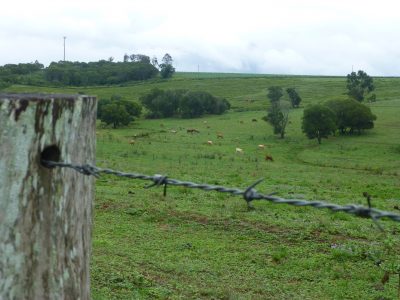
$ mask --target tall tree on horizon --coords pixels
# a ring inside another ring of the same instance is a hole
[[[356,73],[357,72],[351,72],[351,73],[347,75],[347,86],[348,92],[347,94],[352,98],[360,102],[363,102],[366,96],[374,90],[375,88],[373,81],[373,78],[369,76],[366,72],[360,70]],[[372,98],[375,98],[375,95],[373,93]]]
[[[168,78],[173,77],[171,76],[175,73],[175,69],[172,64],[173,60],[170,54],[166,53],[162,59],[162,64],[159,65],[161,69],[160,71],[161,77],[165,79]]]

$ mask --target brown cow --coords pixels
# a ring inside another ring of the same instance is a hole
[[[272,156],[267,154],[265,157],[265,160],[268,161],[274,161]]]

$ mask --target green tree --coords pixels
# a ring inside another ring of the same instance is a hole
[[[308,107],[304,111],[302,126],[302,131],[306,134],[308,138],[312,139],[317,138],[319,144],[321,144],[321,139],[326,138],[336,130],[335,115],[331,109],[324,105],[320,104],[316,104]]]
[[[162,59],[162,63],[168,65],[172,65],[173,61],[173,60],[170,54],[166,53],[163,57]]]
[[[337,127],[341,134],[349,133],[352,134],[356,130],[359,134],[363,129],[370,129],[374,127],[374,122],[376,119],[376,115],[374,115],[369,107],[355,100],[351,99],[344,99],[340,100],[332,100],[327,102],[326,105],[334,112],[336,117]]]
[[[152,118],[163,118],[176,116],[184,118],[192,118],[199,117],[204,114],[221,114],[230,108],[230,103],[225,99],[216,97],[206,92],[198,91],[193,92],[182,89],[172,90],[168,90],[152,89],[149,93],[142,96],[140,100],[143,105],[148,111],[147,117]]]
[[[45,71],[45,76],[46,80],[56,84],[71,85],[79,86],[84,85],[94,85],[119,84],[128,81],[145,80],[156,76],[159,71],[151,64],[147,56],[143,55],[134,55],[137,61],[131,62],[126,61],[127,57],[124,57],[124,62],[117,62],[102,60],[95,62],[83,63],[85,62],[52,62]]]
[[[283,95],[283,91],[281,87],[277,86],[272,86],[268,88],[268,92],[267,96],[270,100],[272,102],[278,102]]]
[[[132,118],[131,117],[127,111],[124,105],[120,104],[116,102],[113,102],[106,105],[102,108],[102,112],[100,120],[108,125],[112,123],[114,129],[122,125],[127,125],[131,122]]]
[[[109,99],[103,99],[98,102],[97,118],[108,125],[112,124],[114,129],[122,125],[127,125],[137,117],[141,115],[142,106],[135,102],[126,100],[122,100],[122,97],[118,95],[114,95]]]
[[[373,78],[369,76],[365,71],[359,70],[357,73],[353,72],[347,75],[347,83],[348,95],[352,98],[360,102],[364,100],[367,95],[375,89],[375,87],[373,83]]]
[[[207,92],[201,91],[197,91],[193,92],[188,92],[184,94],[181,100],[179,110],[182,118],[191,118],[198,117],[204,114],[221,114],[230,108],[230,103],[226,99],[222,99],[214,96]]]
[[[172,76],[175,72],[175,68],[171,65],[169,65],[161,64],[160,67],[161,67],[160,74],[162,78],[166,79],[172,77]]]
[[[297,92],[295,88],[287,88],[286,91],[288,94],[291,104],[293,108],[298,108],[300,103],[302,100],[298,93]]]
[[[150,118],[164,118],[171,117],[177,114],[178,109],[180,100],[183,94],[186,93],[186,90],[169,90],[165,91],[157,88],[150,90],[150,93],[143,95],[140,100],[144,107],[148,110],[147,117]]]
[[[289,102],[285,101],[277,101],[275,102],[271,102],[271,106],[268,108],[267,112],[267,116],[263,117],[263,120],[266,121],[272,125],[274,134],[279,134],[281,138],[284,138],[285,134],[285,130],[288,123],[289,117],[290,106]]]
[[[267,96],[271,103],[270,107],[267,110],[267,116],[263,117],[263,120],[266,121],[272,125],[274,134],[279,134],[282,139],[285,135],[285,131],[289,118],[289,103],[286,101],[281,101],[280,99],[283,95],[283,89],[278,86],[272,86],[268,88],[268,92]]]
[[[182,98],[180,102],[180,105],[179,110],[182,118],[194,118],[199,117],[204,114],[205,110],[204,108],[204,104],[201,99],[201,98],[197,97],[193,97],[192,98],[191,93],[186,93]]]
[[[350,129],[349,133],[353,133],[355,130],[359,134],[361,134],[362,130],[368,129],[372,129],[374,126],[374,121],[375,121],[377,117],[371,112],[370,108],[366,106],[359,103],[359,105],[354,105],[353,109],[349,112],[349,119],[350,121],[348,125]]]
[[[173,62],[173,60],[170,54],[166,53],[162,59],[162,64],[159,65],[160,69],[161,67],[160,73],[162,78],[167,79],[165,78],[170,78],[175,73],[175,69],[172,64]]]
[[[125,108],[129,115],[134,119],[134,117],[137,117],[141,115],[142,107],[141,105],[135,102],[126,100],[119,101]]]

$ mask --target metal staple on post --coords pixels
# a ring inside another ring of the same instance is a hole
[[[152,176],[136,173],[129,173],[108,169],[101,168],[87,164],[83,165],[77,165],[69,163],[46,161],[41,162],[46,167],[64,167],[73,169],[83,174],[99,177],[101,173],[134,179],[149,180],[154,182],[145,188],[164,185],[164,196],[166,195],[166,185],[183,186],[189,188],[195,188],[207,191],[215,191],[225,193],[229,193],[233,195],[242,195],[250,208],[252,200],[265,200],[273,203],[293,205],[294,206],[310,206],[314,208],[324,208],[329,209],[334,212],[343,212],[355,215],[359,217],[370,218],[375,221],[383,218],[387,218],[393,221],[400,222],[400,215],[394,213],[352,204],[342,206],[321,201],[310,201],[298,199],[287,199],[275,196],[275,193],[267,194],[260,194],[253,188],[264,179],[259,179],[245,190],[220,186],[205,184],[201,184],[169,178],[165,176],[157,174]]]

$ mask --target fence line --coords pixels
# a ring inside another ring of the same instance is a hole
[[[260,194],[253,188],[264,179],[259,179],[245,190],[220,186],[205,184],[201,184],[169,178],[165,176],[157,174],[152,176],[136,173],[127,173],[110,169],[103,169],[89,164],[79,165],[68,163],[42,160],[42,165],[48,168],[60,167],[70,168],[83,174],[99,177],[101,173],[134,179],[148,180],[154,182],[145,188],[156,186],[164,186],[164,197],[166,194],[167,185],[178,186],[183,186],[189,188],[195,188],[207,191],[215,191],[225,193],[229,193],[233,195],[242,195],[250,208],[252,200],[264,200],[275,203],[287,204],[297,206],[310,206],[314,208],[324,208],[329,209],[334,212],[340,211],[364,218],[370,218],[376,221],[382,218],[386,218],[400,223],[400,215],[393,213],[372,208],[370,202],[370,195],[364,193],[368,201],[368,207],[351,204],[342,206],[321,201],[310,201],[298,199],[287,199],[275,196],[275,193],[267,194]]]

